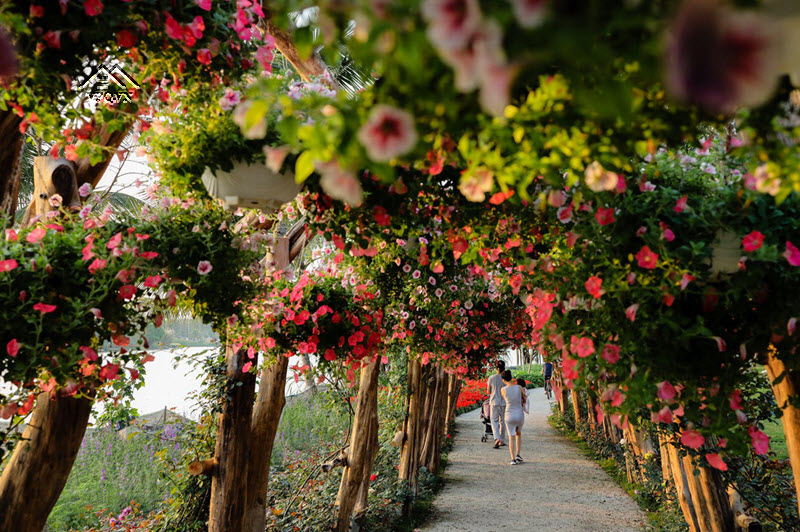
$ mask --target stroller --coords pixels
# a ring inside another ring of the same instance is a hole
[[[490,439],[488,438],[493,435],[491,424],[491,419],[489,399],[487,397],[482,404],[480,415],[481,422],[484,424],[485,430],[481,438],[481,442],[486,442]]]

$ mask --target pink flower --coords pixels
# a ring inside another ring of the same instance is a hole
[[[6,348],[8,355],[12,357],[16,357],[19,351],[20,345],[16,339],[12,339],[7,343]]]
[[[121,244],[122,235],[121,231],[120,233],[115,234],[109,241],[106,246],[108,250],[112,250],[116,248]]]
[[[145,282],[143,283],[145,287],[151,288],[155,288],[159,286],[161,282],[161,276],[159,275],[153,275],[155,276],[150,276],[146,278]]]
[[[786,247],[785,251],[783,255],[792,266],[800,266],[800,250],[793,245],[790,241],[786,241]]]
[[[657,394],[658,398],[666,402],[672,402],[677,394],[676,390],[672,384],[667,381],[662,381],[657,385],[658,389]]]
[[[750,11],[737,11],[716,0],[693,0],[684,2],[668,33],[667,54],[667,86],[675,97],[701,106],[714,113],[731,111],[740,106],[758,105],[770,96],[778,80],[779,62],[777,40],[780,33],[775,31],[769,20]]]
[[[326,163],[319,163],[315,165],[321,176],[320,180],[320,184],[326,194],[335,199],[343,201],[349,205],[355,207],[360,205],[363,199],[363,195],[360,182],[355,174],[348,170],[343,169],[336,161]]]
[[[517,20],[520,26],[524,28],[533,28],[539,25],[542,21],[546,12],[547,0],[512,0],[512,6]]]
[[[197,59],[201,64],[206,65],[210,65],[212,61],[212,56],[210,50],[206,48],[203,48],[197,51]]]
[[[585,287],[587,291],[596,299],[601,297],[604,293],[602,289],[602,279],[597,276],[591,276],[585,283]]]
[[[595,348],[592,339],[587,337],[578,337],[574,335],[571,338],[571,347],[570,345],[571,352],[577,354],[579,357],[584,358],[589,356],[595,352]]]
[[[223,95],[219,100],[219,104],[222,109],[228,112],[241,102],[241,93],[238,91],[228,87]]]
[[[758,231],[754,231],[744,236],[742,240],[742,245],[743,249],[747,252],[751,252],[757,250],[763,246],[764,235]]]
[[[183,29],[179,23],[174,19],[170,13],[166,13],[166,17],[165,26],[166,33],[170,38],[180,40],[183,38]]]
[[[289,146],[284,146],[276,147],[264,146],[263,150],[265,154],[267,167],[272,171],[277,173],[282,169],[283,163],[290,150]]]
[[[568,223],[572,221],[573,209],[572,205],[562,207],[557,210],[557,217],[560,222],[564,224]]]
[[[709,464],[716,469],[723,471],[729,470],[727,465],[718,453],[708,453],[704,456]]]
[[[644,245],[640,250],[635,257],[637,260],[639,266],[646,269],[654,269],[657,265],[658,255],[650,250],[648,246]]]
[[[385,162],[404,154],[413,149],[417,141],[417,136],[412,115],[405,111],[386,105],[377,105],[371,110],[368,120],[363,124],[358,133],[359,140],[365,148],[370,158],[377,162]]]
[[[429,24],[427,32],[431,42],[435,47],[446,50],[456,50],[465,48],[473,34],[480,26],[482,19],[479,5],[477,0],[425,0],[421,7],[423,17]]]
[[[481,69],[480,85],[481,85],[479,101],[483,110],[496,117],[502,117],[511,98],[511,87],[518,71],[518,67],[514,65],[509,65],[499,62],[492,62]]]
[[[680,442],[687,447],[694,449],[698,449],[705,443],[705,439],[700,433],[695,430],[685,430],[681,437]]]
[[[88,270],[91,274],[95,274],[95,272],[100,270],[106,267],[107,261],[103,259],[95,258],[93,262],[88,266]]]
[[[51,31],[46,32],[42,37],[47,47],[55,49],[60,49],[60,37],[62,32],[61,30]]]
[[[748,433],[751,438],[752,445],[757,455],[765,455],[769,450],[770,445],[769,444],[770,438],[760,430],[752,426],[748,428]]]
[[[637,303],[635,303],[626,308],[625,312],[626,316],[626,318],[633,322],[635,321],[637,312],[640,305]]]
[[[46,234],[46,229],[41,227],[37,227],[29,233],[26,237],[26,241],[29,243],[38,243],[43,239]]]
[[[210,11],[212,6],[212,0],[196,0],[197,5],[202,9],[206,11]]]
[[[57,307],[54,305],[45,304],[40,302],[41,303],[36,303],[33,307],[34,310],[39,311],[43,315],[55,311]]]
[[[731,409],[736,410],[742,410],[742,398],[741,391],[737,389],[730,395],[729,402]]]
[[[668,406],[664,406],[658,413],[651,414],[651,420],[655,423],[673,423],[673,414],[671,410]]]
[[[264,71],[272,72],[272,62],[274,58],[273,51],[275,49],[274,38],[268,34],[270,41],[266,44],[257,48],[255,58]]]
[[[6,241],[11,242],[17,242],[18,240],[18,236],[15,230],[11,229],[6,229],[5,232],[5,237]]]
[[[0,273],[8,272],[18,267],[18,262],[14,259],[8,259],[0,261]]]
[[[212,266],[210,262],[205,260],[199,262],[197,268],[198,273],[201,275],[206,275],[213,270]]]
[[[687,200],[688,196],[684,195],[676,201],[676,203],[673,209],[675,213],[681,213],[686,209],[687,205]]]
[[[618,345],[610,344],[606,344],[603,349],[601,353],[601,357],[611,364],[615,364],[620,358],[620,348]]]
[[[615,222],[614,212],[614,208],[598,208],[597,212],[595,216],[597,221],[601,226],[608,225]]]
[[[92,186],[88,183],[84,183],[78,190],[80,197],[87,197],[92,191]]]
[[[101,14],[103,10],[103,3],[99,0],[84,0],[84,7],[85,11],[88,16],[93,17]]]
[[[693,276],[689,274],[684,274],[681,279],[680,283],[681,291],[685,290],[689,283],[697,279]]]

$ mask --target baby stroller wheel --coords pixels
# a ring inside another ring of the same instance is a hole
[[[486,434],[484,434],[481,439],[482,442],[486,442],[488,438],[487,438]]]

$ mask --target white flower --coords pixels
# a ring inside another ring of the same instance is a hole
[[[372,160],[378,162],[387,162],[392,159],[408,152],[414,148],[418,139],[412,115],[407,112],[388,105],[377,105],[371,111],[368,119],[359,130],[358,135],[359,140]]]
[[[546,10],[547,0],[511,0],[513,9],[518,22],[523,28],[533,28],[539,25],[543,20]]]
[[[205,260],[199,262],[197,268],[198,273],[201,275],[205,275],[209,273],[213,268],[210,262]]]

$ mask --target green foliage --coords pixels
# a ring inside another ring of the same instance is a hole
[[[48,520],[48,528],[55,532],[63,532],[100,524],[95,511],[103,511],[118,514],[135,501],[144,513],[156,510],[169,492],[169,486],[159,475],[158,460],[175,460],[178,454],[176,441],[173,435],[180,429],[176,427],[169,427],[159,435],[135,434],[125,438],[110,428],[91,429],[85,437],[76,461],[63,492]]]

